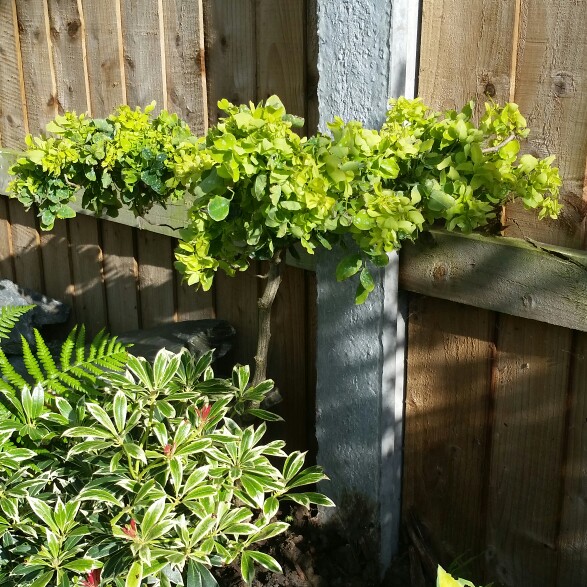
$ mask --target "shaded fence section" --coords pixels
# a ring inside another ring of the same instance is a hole
[[[568,329],[476,308],[473,298],[468,306],[412,294],[409,309],[408,365],[403,505],[405,514],[413,509],[429,529],[435,549],[442,555],[444,563],[472,558],[472,571],[506,586],[577,587],[587,583],[587,334]],[[587,151],[587,46],[584,33],[586,2],[566,0],[518,0],[509,2],[438,0],[423,0],[419,94],[436,108],[459,107],[473,96],[482,104],[488,95],[498,101],[517,101],[532,130],[529,152],[542,156],[556,152],[564,182],[563,199],[565,208],[559,221],[538,222],[516,205],[508,206],[504,216],[505,234],[578,249],[585,249],[585,167]]]
[[[40,133],[48,121],[64,110],[87,112],[96,117],[105,116],[120,104],[143,107],[155,99],[158,109],[165,108],[184,117],[194,132],[203,133],[217,118],[216,102],[224,97],[237,102],[257,101],[277,92],[290,111],[307,118],[309,126],[315,124],[314,38],[308,37],[314,12],[311,0],[1,0],[0,13],[0,145],[5,148],[23,148],[25,133]],[[85,323],[93,334],[105,326],[113,333],[180,320],[218,316],[234,323],[239,335],[232,359],[248,363],[252,361],[256,336],[258,280],[259,266],[233,279],[219,276],[211,293],[198,293],[184,285],[173,267],[173,238],[81,215],[71,221],[57,223],[52,232],[40,233],[34,212],[25,213],[20,204],[0,196],[0,276],[68,302],[73,307],[72,321]],[[311,444],[314,383],[315,278],[311,273],[288,266],[275,311],[275,333],[269,375],[278,380],[285,401],[280,409],[288,418],[286,433],[290,448],[306,449]]]

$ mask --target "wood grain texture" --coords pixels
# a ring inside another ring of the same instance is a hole
[[[126,83],[127,102],[131,107],[139,106],[143,107],[155,100],[159,111],[163,106],[164,100],[162,77],[162,63],[158,5],[157,0],[126,0],[121,3],[123,40]]]
[[[11,231],[12,251],[14,258],[15,281],[21,286],[30,288],[40,292],[44,290],[42,265],[40,247],[40,237],[36,228],[35,217],[32,211],[26,212],[19,202],[12,200],[8,203],[11,225]]]
[[[14,273],[12,247],[11,236],[11,229],[10,220],[8,214],[8,202],[6,198],[0,196],[0,279],[7,279],[14,280]]]
[[[422,16],[419,83],[418,94],[434,108],[460,108],[472,98],[483,104],[486,93],[498,101],[507,101],[510,89],[510,76],[515,17],[515,2],[496,2],[492,0],[477,0],[466,4],[453,0],[425,0],[422,5]]]
[[[48,0],[49,17],[57,93],[58,107],[60,112],[72,110],[78,113],[88,112],[89,101],[86,91],[86,70],[84,62],[84,29],[82,25],[83,15],[79,13],[77,0]]]
[[[282,99],[288,112],[300,116],[306,115],[305,60],[306,53],[304,32],[305,16],[305,0],[258,0],[256,6],[257,31],[256,38],[257,70],[257,100],[263,100],[275,93]]]
[[[214,124],[218,117],[217,102],[224,97],[236,104],[244,103],[257,98],[257,80],[255,0],[204,0],[205,44],[209,123]]]
[[[565,435],[568,443],[563,471],[565,482],[560,525],[557,543],[558,561],[557,587],[583,587],[587,582],[587,498],[587,335],[576,333],[573,342],[573,364],[567,401],[567,418],[565,424]]]
[[[92,115],[96,117],[105,117],[118,106],[124,103],[124,94],[122,82],[120,53],[116,7],[116,0],[82,0],[86,26],[86,39],[88,62],[88,72],[90,91],[90,103]]]
[[[101,221],[100,225],[102,240],[102,245],[105,289],[110,331],[115,334],[138,329],[140,325],[140,321],[138,309],[138,267],[135,257],[133,237],[133,229],[122,225],[106,221]]]
[[[177,296],[177,321],[206,319],[215,317],[214,298],[214,287],[207,292],[198,290],[193,286],[188,286],[179,272],[174,270],[175,281]]]
[[[138,272],[140,295],[140,311],[142,319],[141,323],[143,328],[148,328],[164,323],[173,322],[175,313],[172,259],[172,244],[169,238],[158,234],[141,231],[138,235]]]
[[[45,124],[57,114],[57,100],[52,60],[49,50],[48,25],[45,12],[45,0],[16,0],[21,53],[25,87],[29,129],[32,134],[37,134],[44,130]]]
[[[0,86],[0,143],[3,147],[16,148],[22,147],[24,143],[23,139],[26,133],[25,114],[21,92],[20,65],[20,45],[15,33],[17,29],[14,20],[13,2],[6,0],[0,3],[0,78],[2,82]]]
[[[177,113],[187,122],[194,133],[200,135],[204,134],[208,121],[204,46],[203,13],[201,0],[163,0],[163,10],[167,79],[167,101],[169,110]]]
[[[400,285],[407,290],[526,318],[587,331],[587,299],[584,294],[587,287],[587,253],[579,251],[508,238],[458,234],[435,230],[422,237],[418,243],[406,246],[401,252]]]
[[[497,342],[498,352],[494,373],[494,427],[492,436],[487,527],[488,557],[494,566],[495,578],[505,586],[529,585],[543,587],[555,585],[557,569],[557,537],[562,495],[561,473],[564,463],[565,425],[571,342],[571,330],[505,316],[500,318],[500,327]]]
[[[74,284],[74,301],[76,320],[80,323],[85,324],[88,336],[93,336],[100,330],[108,326],[103,277],[102,255],[97,224],[94,219],[79,215],[69,221],[71,255]]]
[[[306,349],[306,392],[307,396],[306,407],[307,438],[308,460],[308,464],[315,464],[316,457],[318,449],[315,428],[316,430],[316,393],[317,371],[316,367],[317,341],[317,282],[315,272],[310,271],[306,271]]]
[[[42,256],[45,291],[47,295],[66,303],[74,310],[73,303],[74,288],[70,262],[67,223],[63,221],[57,221],[51,231],[41,231],[40,236],[40,251]],[[72,310],[71,321],[73,322],[75,312]]]
[[[409,307],[408,359],[405,434],[403,500],[404,515],[413,510],[429,530],[434,544],[433,552],[448,562],[461,555],[465,558],[476,557],[476,567],[482,563],[485,540],[484,517],[488,467],[487,427],[490,423],[490,404],[488,382],[492,359],[492,343],[495,315],[489,312],[444,301],[412,296]]]
[[[278,426],[284,431],[281,433],[274,431],[278,436],[287,440],[288,450],[307,450],[307,380],[306,327],[306,284],[303,270],[286,266],[283,270],[282,280],[272,313],[272,334],[267,377],[274,379],[283,399],[277,410],[286,420]]]
[[[587,2],[562,0],[527,0],[522,3],[520,22],[514,100],[527,118],[531,133],[527,150],[538,156],[556,154],[563,180],[564,208],[560,219],[555,222],[538,222],[534,214],[522,212],[520,207],[507,209],[511,236],[527,236],[545,242],[571,247],[583,248],[585,239],[585,221],[587,206],[583,199],[587,145],[585,138],[587,131],[587,39],[584,33]]]

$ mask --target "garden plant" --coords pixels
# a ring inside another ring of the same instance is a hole
[[[211,366],[212,352],[196,358],[187,352],[176,354],[161,350],[152,364],[128,354],[124,345],[102,332],[86,347],[83,328],[75,328],[61,347],[58,365],[37,330],[35,352],[23,338],[23,355],[29,376],[20,376],[0,349],[0,516],[0,583],[3,587],[138,586],[142,585],[200,587],[217,585],[208,567],[227,565],[240,558],[241,575],[248,584],[255,577],[255,564],[280,573],[279,562],[254,546],[286,530],[288,523],[274,519],[283,499],[305,504],[334,505],[326,496],[298,489],[326,478],[319,467],[303,468],[304,453],[285,454],[283,441],[262,442],[266,424],[242,426],[243,416],[274,420],[279,417],[250,405],[261,401],[274,385],[270,380],[251,387],[249,367],[235,366],[231,379],[215,379]],[[3,309],[0,315],[0,339],[8,335],[17,318],[31,307]]]

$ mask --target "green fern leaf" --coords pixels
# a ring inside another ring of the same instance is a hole
[[[35,338],[37,349],[37,356],[46,372],[46,378],[57,373],[58,369],[52,356],[50,350],[37,329],[34,329]]]
[[[85,326],[81,325],[78,329],[76,338],[75,347],[75,352],[76,362],[79,363],[83,362],[85,359]]]
[[[28,385],[26,381],[22,376],[18,374],[8,360],[4,352],[0,348],[0,373],[5,380],[16,388],[19,392],[23,387]]]
[[[32,378],[36,382],[42,381],[46,378],[44,374],[38,361],[33,353],[27,340],[23,337],[21,337],[24,362],[27,371]]]
[[[0,310],[0,340],[9,338],[11,330],[12,330],[22,315],[23,315],[35,307],[34,305],[29,305],[25,306],[3,306]]]
[[[75,347],[76,340],[77,326],[75,326],[68,335],[66,340],[63,344],[61,349],[60,360],[61,368],[65,369],[69,367],[73,351]]]

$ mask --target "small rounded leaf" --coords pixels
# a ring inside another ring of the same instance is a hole
[[[214,196],[210,201],[207,208],[210,218],[216,221],[221,221],[225,219],[228,215],[230,206],[230,200],[221,196]]]

